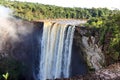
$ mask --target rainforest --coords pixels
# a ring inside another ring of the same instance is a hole
[[[111,10],[107,8],[88,8],[72,7],[74,8],[68,7],[63,7],[52,5],[47,5],[38,3],[24,2],[5,0],[0,0],[0,80],[82,80],[120,80],[120,10],[118,9]]]

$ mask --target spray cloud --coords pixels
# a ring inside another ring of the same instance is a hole
[[[3,6],[0,6],[0,54],[2,50],[3,51],[6,47],[3,47],[8,45],[6,44],[10,44],[14,45],[14,42],[18,42],[21,41],[21,36],[26,36],[31,33],[32,33],[33,24],[29,22],[18,19],[17,19],[14,17],[13,17],[12,13],[13,15],[13,11],[10,9]],[[29,27],[31,28],[28,28]]]
[[[0,6],[0,37],[1,39],[5,39],[6,36],[11,37],[12,40],[15,41],[19,40],[19,38],[18,34],[24,35],[28,34],[32,32],[32,29],[28,30],[26,26],[30,26],[30,24],[25,24],[24,21],[23,21],[19,19],[14,18],[12,15],[13,11],[8,8],[4,7],[5,6]]]

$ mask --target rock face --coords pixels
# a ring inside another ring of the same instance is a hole
[[[102,78],[106,80],[110,79],[113,80],[120,79],[120,63],[117,63],[113,64],[109,66],[104,69],[98,70],[100,71],[95,72],[96,76],[100,76],[98,77]]]
[[[92,29],[90,29],[83,27],[76,27],[76,30],[74,38],[74,45],[72,46],[75,46],[80,47],[78,48],[82,51],[77,54],[81,54],[84,59],[82,60],[86,60],[85,61],[89,67],[89,68],[97,70],[101,69],[103,67],[105,60],[104,56],[101,50],[101,48],[99,48],[97,44],[98,44],[97,41],[96,37],[95,39],[96,34],[94,33]]]
[[[39,63],[40,57],[39,57],[41,50],[40,45],[41,45],[40,41],[42,37],[44,23],[42,22],[30,22],[18,20],[11,18],[12,19],[7,19],[7,21],[5,20],[0,27],[0,59],[8,58],[8,57],[21,62],[21,64],[26,66],[27,67],[27,71],[23,71],[22,78],[22,80],[37,80],[36,78],[39,71]],[[89,69],[88,66],[89,66],[96,69],[97,70],[103,67],[101,64],[105,63],[104,62],[104,58],[101,52],[97,46],[95,45],[96,43],[96,41],[92,41],[95,39],[93,38],[90,42],[90,37],[95,35],[90,30],[83,27],[80,27],[76,26],[73,41],[72,52],[71,63],[71,67],[70,76],[72,77],[78,75],[83,75],[87,74]],[[0,64],[1,65],[2,61],[1,59]],[[94,55],[97,53],[99,55]],[[94,57],[98,56],[97,57],[97,58]],[[2,19],[1,22],[3,21]],[[7,26],[6,24],[7,22]],[[19,79],[21,80],[21,78]],[[84,43],[85,42],[87,43]]]
[[[85,50],[87,60],[88,66],[95,69],[96,70],[98,70],[102,68],[105,61],[105,59],[103,54],[100,48],[99,48],[97,44],[95,44],[95,38],[92,36],[88,37],[84,36],[82,36],[82,41],[84,48],[84,52]]]
[[[120,63],[117,63],[110,65],[107,67],[103,69],[97,71],[93,73],[90,73],[86,75],[80,76],[80,75],[72,78],[66,79],[55,79],[58,80],[120,80]]]

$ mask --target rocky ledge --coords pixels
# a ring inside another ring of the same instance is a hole
[[[120,62],[118,63],[117,63],[110,65],[103,69],[99,70],[95,72],[92,72],[86,75],[80,76],[80,75],[75,77],[69,78],[64,79],[66,78],[63,79],[55,79],[58,80],[120,80]]]

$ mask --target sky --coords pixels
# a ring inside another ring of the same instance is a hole
[[[100,8],[106,7],[110,9],[115,9],[116,8],[120,10],[120,0],[15,0],[18,1],[22,1],[31,2],[35,2],[44,4],[48,4],[53,5],[65,7],[79,7],[86,8],[90,8],[94,7],[97,8],[102,7]]]

